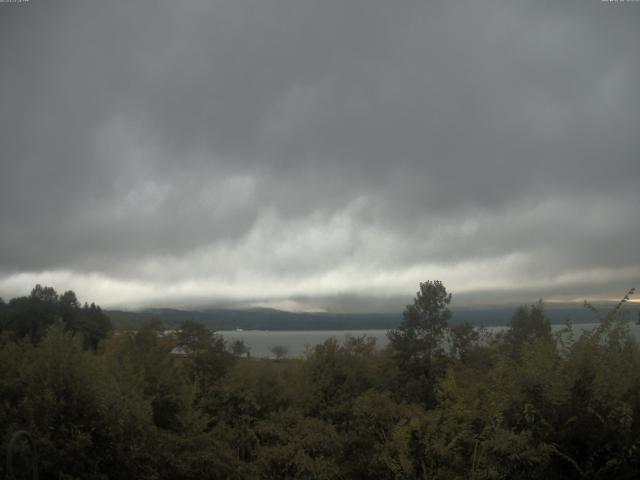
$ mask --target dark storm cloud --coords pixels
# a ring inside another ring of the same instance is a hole
[[[638,165],[640,114],[637,5],[591,1],[535,2],[314,2],[257,0],[242,2],[45,2],[35,0],[19,4],[0,4],[0,137],[2,148],[0,187],[0,295],[16,294],[36,280],[83,291],[106,304],[289,301],[326,308],[362,308],[368,297],[391,299],[414,290],[418,281],[438,277],[457,292],[498,292],[502,297],[610,295],[640,279]]]

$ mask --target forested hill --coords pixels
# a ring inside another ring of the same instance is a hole
[[[402,319],[401,313],[354,313],[292,312],[265,308],[245,309],[221,309],[183,310],[164,308],[157,308],[134,312],[130,311],[112,310],[105,311],[116,328],[134,328],[149,319],[158,319],[168,328],[177,327],[183,320],[194,320],[220,330],[347,330],[370,329],[388,329],[397,327]],[[468,323],[487,326],[501,326],[509,324],[517,305],[511,306],[466,308],[452,309],[451,324]],[[579,304],[549,304],[544,307],[545,313],[552,323],[562,323],[569,318],[575,323],[587,323],[595,321],[593,313]],[[631,320],[638,318],[640,306],[630,304],[625,307]],[[602,311],[607,311],[616,304],[599,304]]]
[[[265,308],[247,309],[210,309],[197,311],[181,310],[161,308],[162,309],[149,309],[137,312],[111,310],[106,312],[116,328],[134,328],[146,320],[155,319],[159,320],[168,328],[177,327],[185,320],[194,320],[216,329],[223,330],[346,330],[369,329],[383,329],[394,328],[400,323],[402,316],[398,313],[346,314],[334,314],[318,312],[291,312]]]
[[[11,459],[0,463],[0,478],[31,478],[31,454],[11,440],[29,435],[36,447],[40,478],[76,480],[132,479],[141,480],[226,480],[459,479],[494,480],[550,478],[557,480],[586,479],[637,479],[640,465],[640,346],[624,318],[637,319],[637,306],[628,303],[635,290],[631,289],[616,306],[601,313],[592,304],[583,309],[601,322],[586,335],[570,326],[555,333],[541,305],[516,308],[503,332],[480,332],[468,324],[451,324],[451,295],[438,280],[424,282],[383,348],[377,348],[374,336],[348,335],[341,341],[334,336],[308,349],[303,357],[252,358],[241,339],[231,343],[199,321],[186,321],[168,335],[155,321],[137,324],[136,328],[111,334],[111,324],[98,305],[81,305],[71,290],[59,295],[52,287],[35,286],[30,295],[0,302],[0,430],[6,438],[0,445],[0,458]],[[333,320],[353,317],[256,310],[249,312],[276,325],[284,319]],[[173,314],[174,321],[197,312],[155,310],[136,314],[138,320]],[[217,311],[211,310],[198,317],[206,319]],[[557,304],[547,309],[556,316]]]

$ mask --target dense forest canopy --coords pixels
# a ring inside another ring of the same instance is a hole
[[[406,307],[401,323],[389,333],[389,346],[380,350],[369,336],[330,339],[309,349],[304,358],[248,359],[243,345],[227,345],[220,335],[196,322],[184,322],[176,333],[167,334],[157,322],[147,322],[135,331],[113,331],[99,306],[80,305],[72,291],[59,295],[51,288],[36,286],[30,295],[0,303],[0,429],[4,434],[2,459],[7,453],[9,435],[18,430],[30,431],[38,451],[41,478],[96,480],[111,479],[511,479],[636,478],[640,467],[640,346],[630,334],[623,310],[628,295],[610,312],[593,311],[599,323],[595,329],[577,337],[570,324],[554,335],[541,303],[516,309],[506,332],[493,336],[468,324],[449,326],[451,295],[440,281],[422,282],[413,303]],[[12,452],[18,473],[27,478],[27,451]]]
[[[57,320],[61,321],[65,329],[81,336],[85,345],[95,348],[100,340],[103,340],[112,329],[111,321],[101,308],[93,303],[81,305],[73,291],[67,291],[60,295],[51,287],[44,287],[38,284],[32,290],[29,296],[13,298],[6,304],[0,298],[0,334],[14,340],[27,339],[36,344],[46,335],[47,331]]]

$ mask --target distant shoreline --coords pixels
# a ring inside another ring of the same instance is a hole
[[[332,331],[385,330],[396,328],[402,320],[401,313],[305,313],[265,309],[236,309],[181,310],[164,308],[139,311],[105,310],[115,328],[126,329],[134,328],[142,323],[153,319],[158,321],[167,328],[174,328],[187,319],[197,321],[217,330],[229,332],[239,330],[252,331]],[[452,309],[451,324],[470,323],[477,326],[496,327],[508,325],[517,306],[505,306],[503,307],[471,308]],[[553,325],[560,325],[569,320],[576,324],[594,323],[598,321],[594,314],[579,304],[552,304],[545,307],[545,314]],[[640,305],[626,304],[623,310],[631,322],[635,322],[640,314]],[[598,307],[604,314],[616,304],[603,304]]]

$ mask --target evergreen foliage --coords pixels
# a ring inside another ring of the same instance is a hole
[[[20,297],[11,299],[7,305],[0,301],[0,335],[15,340],[26,339],[35,344],[39,342],[45,335],[47,331],[57,320],[61,320],[66,330],[81,335],[85,345],[93,348],[112,331],[110,319],[102,312],[101,308],[93,303],[81,306],[74,292],[68,291],[60,295],[52,288],[36,285],[28,297]]]
[[[623,307],[632,292],[611,312],[600,314],[600,323],[593,331],[577,336],[570,325],[553,335],[541,304],[517,309],[505,334],[490,337],[467,325],[448,326],[450,296],[440,282],[424,282],[387,348],[377,349],[373,338],[352,337],[340,342],[334,338],[308,349],[304,358],[256,359],[243,357],[238,346],[231,354],[220,335],[194,322],[185,322],[177,333],[166,333],[154,322],[87,343],[81,308],[71,291],[59,296],[54,290],[37,286],[31,296],[0,303],[3,331],[0,341],[0,430],[5,434],[0,453],[4,459],[10,433],[25,429],[32,433],[39,451],[40,478],[90,480],[117,479],[169,480],[206,479],[574,479],[637,478],[640,467],[640,346],[630,334]],[[5,478],[4,464],[0,463],[0,478]]]

